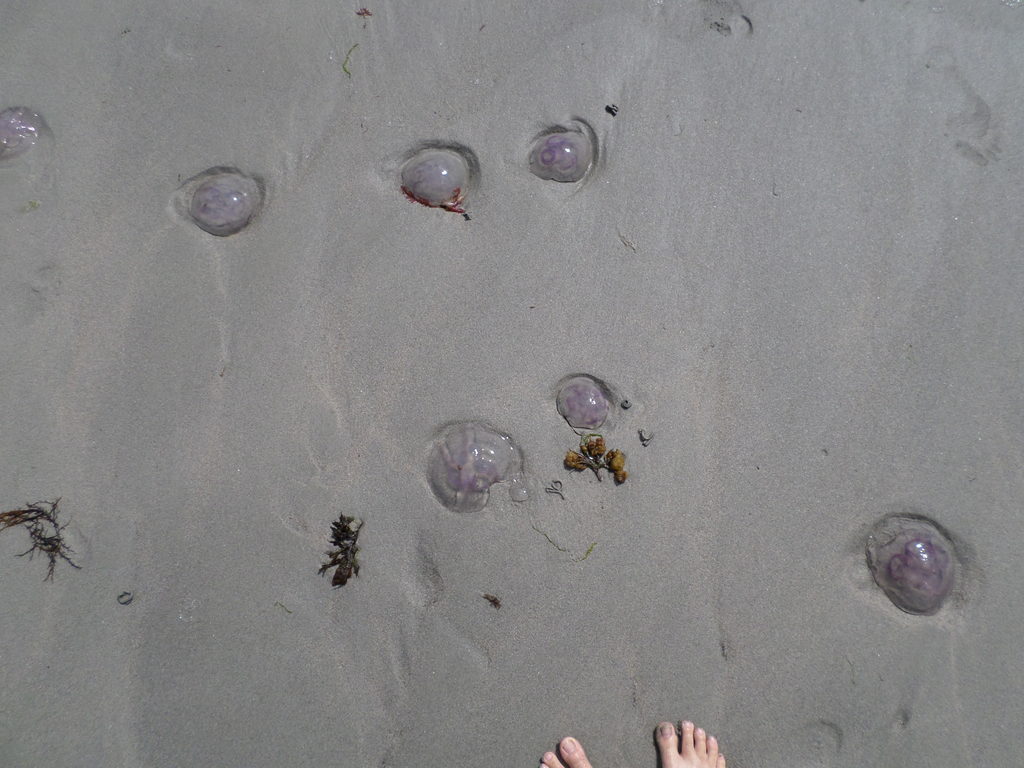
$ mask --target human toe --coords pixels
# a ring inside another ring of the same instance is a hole
[[[687,721],[682,721],[680,725],[680,730],[681,752],[683,757],[691,760],[697,756],[694,739],[694,723]]]
[[[705,758],[707,754],[707,735],[703,728],[696,728],[694,732],[694,744],[695,752],[698,758]]]
[[[563,759],[569,768],[592,768],[592,767],[580,743],[572,737],[567,737],[560,742],[560,752]]]
[[[668,722],[664,722],[658,725],[656,733],[656,737],[662,765],[668,768],[675,765],[679,755],[679,741],[676,728],[674,724]]]
[[[719,749],[717,739],[713,736],[707,736],[707,765],[717,768],[717,763],[719,755]]]

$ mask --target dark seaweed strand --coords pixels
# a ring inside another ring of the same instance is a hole
[[[58,558],[63,560],[76,570],[81,568],[68,556],[75,551],[64,542],[62,534],[68,523],[62,525],[58,522],[60,497],[52,502],[40,501],[26,505],[24,509],[8,511],[0,514],[0,531],[20,525],[28,531],[32,544],[30,548],[17,556],[21,557],[27,554],[32,561],[37,551],[44,553],[49,561],[46,575],[43,581],[52,581]]]

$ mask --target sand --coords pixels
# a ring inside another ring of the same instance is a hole
[[[335,0],[266,4],[9,1],[0,26],[0,107],[26,105],[44,114],[54,135],[47,174],[0,176],[3,509],[58,496],[78,570],[23,557],[25,531],[0,533],[0,761],[5,766],[374,766],[531,766],[568,733],[582,740],[596,768],[656,765],[652,731],[661,719],[691,718],[719,737],[731,767],[1015,766],[1024,752],[1022,465],[1024,346],[1022,176],[1024,10],[993,0],[779,2],[372,3],[370,18]],[[901,613],[873,583],[863,555],[866,532],[884,514],[928,515],[952,534],[960,567],[956,592],[934,617]],[[522,447],[531,499],[515,504],[500,484],[480,513],[446,510],[426,484],[427,453],[438,428],[457,420],[486,420]],[[628,457],[629,481],[618,487],[560,466],[576,439],[554,408],[556,382],[573,372],[596,375],[631,403],[604,432]],[[217,239],[181,217],[172,202],[181,183],[211,166],[234,166],[264,181],[262,214],[240,234]],[[407,151],[432,140],[470,147],[481,169],[463,216],[410,203],[398,192],[397,167]],[[577,118],[599,137],[599,159],[582,185],[543,182],[528,173],[525,156],[536,133]],[[361,517],[360,573],[338,590],[317,572],[338,515]],[[543,491],[560,479],[565,498]]]

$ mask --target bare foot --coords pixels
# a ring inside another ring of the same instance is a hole
[[[657,738],[662,768],[726,768],[725,757],[719,754],[717,739],[708,736],[703,729],[694,727],[693,723],[683,720],[679,733],[672,723],[663,723],[658,727]],[[567,737],[560,742],[559,749],[562,761],[552,752],[545,753],[541,760],[541,768],[562,768],[563,764],[569,768],[592,768],[580,743],[572,737]]]
[[[657,740],[663,768],[726,768],[725,757],[719,754],[718,744],[715,737],[707,735],[703,728],[696,728],[692,722],[682,721],[678,732],[673,724],[665,722],[659,725],[657,733]]]

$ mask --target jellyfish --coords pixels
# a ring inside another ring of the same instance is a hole
[[[487,504],[491,485],[510,480],[510,495],[514,501],[525,501],[528,495],[523,480],[521,451],[511,437],[481,422],[462,422],[450,426],[434,443],[428,461],[428,480],[435,495],[445,507],[458,512],[477,512]]]
[[[925,518],[901,516],[890,516],[879,522],[867,539],[867,561],[876,583],[896,606],[907,613],[929,615],[937,612],[953,588],[955,573],[954,551],[951,543],[933,523]]]
[[[557,129],[540,136],[536,139],[529,155],[529,169],[536,176],[542,179],[565,183],[578,182],[584,178],[592,164],[595,152],[592,137],[585,130],[567,129]]]
[[[193,192],[188,210],[191,218],[198,227],[213,235],[222,237],[234,234],[246,227],[258,211],[262,202],[262,192],[258,183],[252,178],[234,169],[216,168],[200,174],[201,181]]]
[[[39,114],[26,107],[10,107],[0,111],[0,160],[7,160],[18,156],[35,146],[48,131],[45,121]]]
[[[406,161],[401,170],[401,190],[409,199],[425,206],[439,208],[461,214],[465,213],[463,206],[471,178],[471,164],[463,153],[453,148],[436,147],[421,150]]]
[[[579,375],[568,379],[560,385],[556,398],[556,406],[558,411],[572,427],[579,429],[595,429],[603,425],[609,413],[609,403],[604,387],[593,378],[585,375]]]

